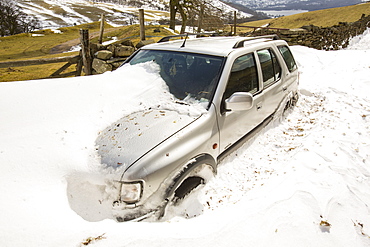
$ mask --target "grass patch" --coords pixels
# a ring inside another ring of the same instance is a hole
[[[53,63],[55,64],[51,64],[37,65],[21,67],[3,68],[0,69],[0,77],[2,82],[19,81],[39,79],[46,78],[48,77],[57,70],[65,64],[66,63]],[[75,71],[76,69],[75,65],[73,65],[63,72],[63,73]]]
[[[134,44],[138,43],[140,40],[140,29],[139,25],[131,25],[129,26],[125,26],[112,29],[108,30],[104,33],[103,37],[103,41],[107,41],[112,39],[112,37],[117,37],[118,40],[128,39],[132,40]],[[162,37],[166,36],[173,35],[173,33],[164,28],[167,26],[161,25],[147,25],[145,31],[146,40],[147,39],[153,39],[157,41]],[[96,37],[90,40],[93,42],[97,42],[98,41],[98,37]],[[156,32],[159,30],[161,32]]]
[[[24,60],[27,59],[49,57],[50,50],[55,46],[62,43],[75,39],[79,39],[79,30],[82,28],[86,28],[93,32],[99,31],[100,25],[99,21],[93,23],[80,25],[71,27],[61,28],[62,33],[55,33],[50,30],[45,30],[39,31],[29,34],[21,34],[5,37],[0,37],[0,61]],[[33,36],[33,34],[41,34],[45,36]],[[111,26],[106,24],[105,28],[110,28]]]

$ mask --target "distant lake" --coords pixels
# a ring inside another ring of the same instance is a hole
[[[285,16],[297,14],[301,13],[308,12],[308,10],[257,10],[258,12],[262,12],[270,16]]]

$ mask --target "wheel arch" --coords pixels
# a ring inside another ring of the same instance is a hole
[[[168,187],[166,188],[165,197],[168,200],[183,183],[190,176],[194,176],[200,177],[203,179],[208,179],[203,177],[202,177],[200,173],[202,172],[204,168],[209,168],[212,172],[213,177],[217,172],[217,163],[216,161],[211,155],[207,154],[200,154],[187,162],[179,172],[173,177],[172,181]],[[197,169],[201,169],[198,172]],[[204,167],[200,166],[204,165]]]

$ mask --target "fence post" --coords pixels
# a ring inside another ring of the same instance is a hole
[[[76,76],[81,76],[82,69],[83,67],[83,63],[81,55],[82,52],[80,52],[80,58],[77,63],[76,66]]]
[[[236,35],[236,30],[237,18],[236,11],[234,11],[234,31],[233,35]]]
[[[139,9],[139,14],[140,30],[140,40],[143,41],[145,40],[145,32],[144,17],[144,9]]]
[[[104,29],[105,15],[103,14],[101,14],[100,30],[99,43],[100,44],[102,44]]]
[[[80,39],[82,51],[82,58],[84,69],[85,74],[87,75],[91,75],[92,73],[92,62],[90,50],[89,39],[89,34],[88,29],[80,29]]]

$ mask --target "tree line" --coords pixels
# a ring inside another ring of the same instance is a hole
[[[37,29],[41,28],[39,20],[35,17],[30,16],[24,13],[20,7],[16,5],[14,1],[10,0],[0,0],[0,36],[7,36],[16,34],[21,33],[27,33]]]

